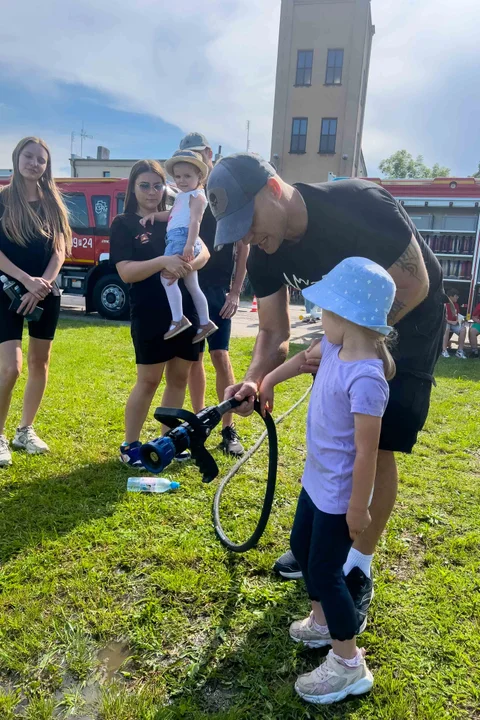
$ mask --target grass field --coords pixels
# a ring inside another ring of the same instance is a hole
[[[275,558],[286,549],[304,460],[305,404],[279,428],[281,458],[277,493],[270,525],[258,548],[243,556],[232,556],[219,545],[212,528],[211,503],[217,482],[204,486],[192,465],[169,468],[165,474],[182,482],[179,492],[150,497],[125,493],[128,470],[117,463],[117,448],[122,439],[123,407],[136,375],[128,328],[65,319],[54,344],[49,386],[36,427],[53,451],[49,456],[33,458],[16,452],[13,467],[0,472],[0,719],[162,720],[211,718],[217,720],[292,720],[314,718],[361,720],[432,720],[480,718],[480,433],[480,362],[441,359],[429,422],[413,455],[400,458],[401,483],[397,507],[375,559],[375,598],[366,633],[361,637],[376,681],[371,695],[319,710],[298,701],[292,688],[296,675],[317,665],[322,654],[289,643],[288,623],[306,614],[308,604],[302,583],[280,582],[270,572]],[[240,541],[253,526],[264,486],[267,450],[264,446],[227,490],[223,516],[226,528]],[[290,406],[308,384],[308,377],[289,382],[277,396],[276,415]],[[233,341],[232,358],[239,377],[250,361],[253,339]],[[257,418],[237,424],[246,445],[251,445],[262,429]],[[7,430],[11,436],[19,416],[23,378],[16,391]],[[143,439],[158,435],[158,423],[149,418]],[[215,451],[222,472],[232,464]]]

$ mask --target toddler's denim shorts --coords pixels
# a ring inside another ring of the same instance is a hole
[[[181,228],[176,228],[167,232],[166,240],[165,255],[170,256],[177,255],[183,255],[185,246],[188,238],[188,227],[183,227]],[[196,258],[201,251],[202,247],[201,243],[197,237],[194,247],[194,255]]]

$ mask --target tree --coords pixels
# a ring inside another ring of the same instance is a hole
[[[432,168],[428,168],[424,163],[423,156],[419,155],[416,159],[406,150],[399,150],[381,162],[380,161],[379,167],[382,173],[389,179],[406,178],[404,179],[415,178],[424,178],[447,177],[450,175],[450,169],[446,167],[442,167],[437,162]],[[479,173],[480,171],[480,163],[479,165]]]
[[[475,178],[480,178],[480,163],[479,161],[478,168],[478,169],[476,173],[471,176]]]

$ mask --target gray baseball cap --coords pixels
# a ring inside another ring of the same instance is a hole
[[[251,153],[237,153],[222,159],[215,165],[209,176],[207,187],[207,197],[213,214],[217,222],[214,248],[219,249],[224,245],[238,242],[247,234],[252,224],[254,209],[255,196],[266,184],[269,178],[276,175],[275,169],[267,162],[258,155]]]
[[[179,150],[194,150],[198,151],[206,149],[211,147],[206,138],[203,134],[195,132],[191,132],[184,137],[181,141],[179,145]]]

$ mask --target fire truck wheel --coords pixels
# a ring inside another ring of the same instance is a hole
[[[100,278],[93,290],[93,300],[95,308],[99,314],[107,319],[120,320],[129,318],[129,304],[128,287],[120,278],[117,274],[109,274]]]

